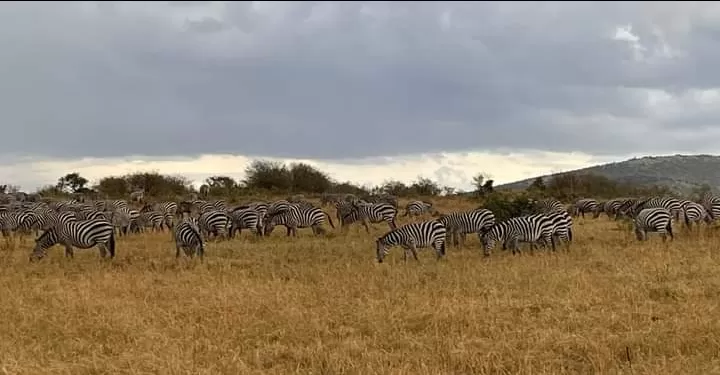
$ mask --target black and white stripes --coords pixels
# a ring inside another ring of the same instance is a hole
[[[673,240],[674,238],[672,227],[672,214],[669,209],[656,207],[657,208],[646,208],[641,210],[634,218],[634,229],[637,239],[641,241],[647,240],[647,232],[655,232],[660,234],[664,242],[666,239],[668,234]]]
[[[98,246],[102,257],[106,257],[108,251],[112,259],[115,255],[115,238],[114,229],[111,223],[105,220],[91,220],[79,221],[72,219],[66,219],[57,226],[45,231],[36,241],[35,247],[31,255],[30,260],[34,260],[39,259],[45,256],[47,249],[56,244],[62,244],[65,248],[65,253],[66,257],[73,257],[73,247],[84,249]]]
[[[549,216],[542,214],[531,215],[513,218],[507,220],[496,224],[483,234],[479,234],[483,249],[484,255],[489,256],[491,251],[495,246],[497,242],[501,242],[506,246],[510,247],[513,253],[520,252],[519,246],[519,242],[529,242],[532,250],[536,248],[536,242],[542,241],[544,245],[551,244],[553,252],[555,249],[555,243],[553,237],[553,232],[555,228],[553,221]]]
[[[391,246],[401,246],[404,250],[404,260],[407,261],[407,253],[411,252],[414,258],[418,261],[417,252],[418,248],[434,247],[438,260],[445,255],[446,249],[445,244],[446,230],[444,225],[437,220],[427,221],[407,224],[392,230],[376,240],[376,255],[378,263],[382,263]]]

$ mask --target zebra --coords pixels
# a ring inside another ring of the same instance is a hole
[[[557,237],[560,241],[565,242],[566,250],[569,250],[569,247],[572,240],[572,224],[573,224],[571,215],[567,212],[564,211],[560,212],[556,212],[545,215],[550,218],[552,225],[552,236]]]
[[[228,230],[230,229],[231,219],[229,215],[226,212],[218,210],[207,211],[200,214],[198,221],[200,233],[207,236],[212,233],[216,238],[219,237],[226,239],[228,238]]]
[[[201,214],[209,211],[213,211],[217,210],[222,211],[227,211],[227,205],[224,200],[218,200],[211,202],[206,201],[202,200],[196,200],[192,202],[193,205]]]
[[[472,211],[460,212],[454,212],[440,216],[437,220],[441,222],[446,228],[447,234],[451,236],[453,245],[459,246],[458,236],[464,246],[465,234],[470,233],[480,233],[486,231],[495,224],[495,216],[490,210],[484,209],[477,209]]]
[[[425,213],[429,213],[433,206],[433,204],[429,202],[421,201],[411,201],[406,205],[406,209],[405,213],[402,217],[413,216],[417,216],[421,215]]]
[[[113,225],[117,228],[119,235],[128,235],[129,232],[137,226],[137,220],[140,215],[139,211],[130,209],[126,207],[121,207],[114,210],[112,217],[112,221]]]
[[[382,263],[390,248],[394,246],[402,246],[404,250],[404,261],[407,262],[407,258],[408,252],[411,252],[415,260],[418,261],[417,252],[417,248],[424,248],[432,246],[436,250],[437,260],[446,255],[446,228],[442,223],[436,220],[411,223],[393,229],[388,232],[376,240],[376,255],[378,263]]]
[[[544,214],[534,214],[531,215],[513,218],[497,223],[484,233],[478,235],[483,246],[484,256],[490,256],[490,252],[498,241],[502,241],[505,246],[510,245],[513,254],[520,253],[519,242],[529,242],[532,252],[536,247],[536,242],[541,241],[546,245],[550,244],[555,252],[555,244],[553,236],[554,227],[551,218]]]
[[[575,216],[579,215],[585,218],[585,213],[595,213],[599,209],[600,205],[597,200],[593,199],[581,199],[576,201],[569,212]],[[593,217],[596,218],[595,214]]]
[[[535,202],[535,206],[537,213],[544,213],[542,214],[561,211],[566,211],[565,206],[559,201],[555,199],[550,198],[548,199],[542,200]]]
[[[202,261],[204,257],[204,245],[203,240],[197,219],[190,217],[186,217],[179,222],[173,229],[174,238],[176,246],[176,258],[179,258],[181,249],[183,250],[186,256],[193,257],[196,253]]]
[[[715,196],[710,192],[706,192],[701,199],[700,203],[703,205],[709,214],[712,220],[714,220],[720,216],[720,197]]]
[[[352,202],[346,201],[339,201],[334,203],[334,205],[336,209],[336,217],[342,228],[343,224],[344,226],[343,217],[351,212],[354,208],[354,206]]]
[[[115,258],[115,236],[113,224],[105,220],[88,220],[80,221],[73,219],[68,219],[57,226],[47,230],[36,239],[35,247],[30,256],[30,261],[38,260],[44,257],[48,249],[56,244],[62,244],[65,248],[65,257],[74,258],[73,246],[82,249],[87,249],[95,246],[99,246],[100,256],[104,259],[109,251],[110,258]]]
[[[247,208],[245,209],[235,210],[229,213],[232,223],[229,235],[231,238],[234,237],[236,231],[241,233],[241,229],[248,229],[257,236],[262,236],[263,234],[261,223],[261,213],[251,208]]]
[[[669,209],[658,207],[653,208],[646,208],[641,210],[634,219],[634,229],[636,237],[639,241],[647,240],[647,232],[655,232],[660,233],[664,243],[669,235],[672,241],[674,238],[672,227],[672,214]]]
[[[20,227],[20,214],[15,212],[2,212],[0,215],[0,230],[3,236],[7,239],[10,239],[11,233],[17,231]]]
[[[642,209],[649,208],[664,208],[669,210],[673,216],[674,220],[679,221],[682,213],[682,208],[680,200],[675,198],[665,197],[655,197],[653,198],[648,198],[640,200],[630,208],[629,213],[633,216],[637,215]]]
[[[161,212],[153,211],[140,212],[137,219],[137,223],[138,227],[143,232],[145,228],[150,227],[153,232],[158,231],[164,231],[164,225],[166,222],[166,214]]]
[[[387,194],[382,194],[380,195],[371,195],[365,198],[364,200],[369,203],[374,203],[376,204],[381,203],[385,203],[390,205],[397,209],[398,207],[398,198],[395,196]]]
[[[385,203],[355,204],[353,210],[344,216],[343,216],[342,221],[343,225],[348,225],[360,220],[369,234],[369,223],[378,223],[382,221],[387,222],[391,230],[397,228],[395,220],[397,215],[397,209],[390,204]]]
[[[323,234],[325,231],[322,227],[326,216],[332,228],[335,228],[331,218],[327,213],[316,207],[308,208],[291,207],[290,209],[274,216],[264,222],[264,235],[267,236],[271,234],[276,225],[284,225],[287,229],[287,236],[297,236],[297,228],[305,228],[310,227],[315,235]]]
[[[682,205],[684,221],[687,228],[690,229],[692,223],[698,223],[698,225],[700,221],[705,221],[708,225],[712,223],[713,220],[711,216],[706,207],[701,204],[689,201],[683,201]]]

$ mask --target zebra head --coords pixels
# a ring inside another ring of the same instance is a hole
[[[264,225],[263,226],[263,234],[264,236],[268,236],[273,232],[274,228],[276,225],[275,220],[278,216],[277,215],[268,217],[268,215],[267,214],[263,220]]]
[[[47,249],[51,247],[57,243],[57,236],[54,230],[50,229],[41,234],[35,241],[35,246],[29,258],[30,262],[37,261],[41,259],[46,256]]]

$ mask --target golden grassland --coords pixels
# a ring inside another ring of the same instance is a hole
[[[699,234],[679,233],[675,242],[664,245],[656,235],[640,245],[626,228],[603,217],[597,220],[576,218],[575,241],[569,253],[513,256],[498,249],[490,259],[483,259],[476,236],[469,236],[465,249],[449,248],[447,258],[436,263],[432,250],[420,251],[420,261],[403,264],[401,248],[393,248],[385,264],[374,262],[374,239],[388,228],[376,223],[370,235],[356,225],[345,236],[336,230],[325,238],[313,238],[308,230],[300,230],[298,239],[285,239],[284,228],[277,228],[270,239],[256,240],[243,233],[242,239],[207,246],[205,262],[174,258],[174,247],[169,233],[138,235],[119,239],[117,259],[102,262],[96,250],[77,250],[73,260],[65,260],[61,247],[52,248],[48,257],[32,265],[27,260],[33,240],[4,246],[0,251],[0,372],[10,374],[383,374],[710,374],[720,372],[720,268],[719,233],[709,229]],[[471,208],[473,204],[449,201],[437,203],[443,211]]]

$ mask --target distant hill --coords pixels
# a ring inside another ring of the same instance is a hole
[[[576,170],[563,172],[558,174],[574,173],[586,173],[604,176],[614,181],[629,183],[640,186],[649,186],[653,185],[666,186],[675,191],[685,194],[689,193],[705,184],[709,185],[715,192],[720,186],[720,156],[706,155],[675,155],[666,156],[634,158],[625,161],[605,164]],[[526,189],[537,177],[496,186],[500,189]],[[551,177],[557,174],[541,176],[546,183]]]

